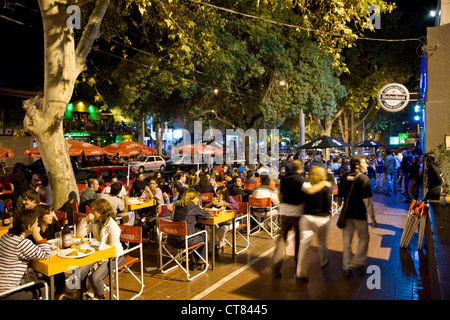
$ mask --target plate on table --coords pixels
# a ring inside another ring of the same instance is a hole
[[[144,202],[137,198],[131,198],[128,200],[128,204],[132,204],[137,205],[144,203]]]
[[[94,252],[95,252],[95,249],[91,248],[84,249],[80,248],[71,248],[62,250],[58,253],[58,257],[65,258],[80,258],[88,256]]]
[[[48,242],[50,246],[50,248],[52,252],[60,250],[61,242],[60,240],[54,239],[49,239],[51,240],[47,240],[47,244]]]

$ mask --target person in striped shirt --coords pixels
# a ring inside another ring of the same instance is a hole
[[[14,217],[12,228],[0,238],[0,299],[15,300],[21,300],[36,299],[43,295],[43,288],[42,284],[38,284],[2,297],[1,292],[15,288],[26,283],[24,277],[26,273],[28,265],[31,260],[48,258],[52,255],[50,247],[46,240],[42,238],[38,224],[38,213],[32,209],[25,209]],[[33,243],[30,239],[25,239],[31,234],[37,244]]]

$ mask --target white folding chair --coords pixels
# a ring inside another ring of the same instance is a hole
[[[44,296],[42,300],[49,300],[49,291],[48,284],[44,281],[42,280],[34,282],[34,281],[19,286],[12,289],[1,292],[0,293],[0,297],[8,296],[9,295],[15,292],[16,292],[20,291],[29,287],[31,287],[38,283],[42,283],[44,287]]]
[[[160,235],[159,220],[160,218],[164,220],[171,220],[172,213],[173,211],[174,203],[169,204],[159,205],[157,209],[158,211],[158,215],[156,220],[157,240],[158,242],[159,240],[159,233]]]
[[[252,220],[256,222],[257,226],[251,229],[250,234],[251,235],[255,234],[261,231],[264,231],[268,233],[272,239],[280,235],[277,231],[281,229],[278,221],[279,211],[278,206],[272,206],[271,198],[256,198],[249,195],[248,202]],[[268,211],[261,214],[255,214],[253,208],[263,208]],[[265,225],[269,225],[269,231]]]
[[[134,296],[128,300],[133,300],[142,294],[144,287],[144,280],[143,257],[142,234],[142,227],[123,225],[120,224],[121,231],[120,240],[124,242],[128,242],[136,245],[129,248],[116,257],[115,262],[115,274],[116,290],[115,299],[119,301],[119,274],[125,271],[131,274],[136,281],[140,284],[140,288]],[[139,262],[140,270],[140,277],[139,279],[131,269],[131,266],[138,262]],[[123,264],[119,266],[118,261],[120,256],[126,256]],[[139,257],[130,256],[129,253],[138,250],[139,250]]]
[[[236,243],[235,250],[235,254],[239,254],[248,249],[250,242],[250,219],[248,206],[248,202],[237,202],[239,206],[235,220],[235,229],[233,230]],[[232,246],[232,243],[225,237],[225,244]],[[241,245],[242,241],[245,245]]]
[[[340,213],[342,207],[338,205],[336,198],[338,193],[338,188],[334,186],[332,188],[332,216],[333,216]]]
[[[178,267],[180,267],[186,274],[189,281],[193,280],[206,272],[208,268],[208,248],[207,244],[208,242],[206,230],[202,230],[193,234],[189,235],[188,234],[186,221],[178,221],[176,222],[164,220],[159,217],[159,226],[160,230],[159,239],[160,265],[160,270],[162,273],[166,273]],[[206,264],[204,270],[193,276],[191,275],[189,267],[189,254],[195,254]],[[173,236],[184,237],[185,240],[183,248],[176,248],[176,254],[172,253],[171,247],[167,242],[167,236]],[[205,241],[199,243],[191,246],[189,246],[189,239],[202,234],[205,234]],[[196,251],[203,245],[205,246],[206,255],[205,259]],[[165,263],[162,261],[164,256],[169,257],[169,261]],[[183,266],[183,259],[185,262],[185,266]]]

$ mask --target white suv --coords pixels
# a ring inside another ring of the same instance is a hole
[[[130,164],[134,169],[140,173],[142,173],[146,171],[161,171],[161,172],[165,170],[166,164],[165,160],[162,157],[158,156],[142,156],[133,161],[131,161]]]

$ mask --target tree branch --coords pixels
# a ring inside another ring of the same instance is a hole
[[[102,20],[109,5],[110,0],[97,0],[94,8],[89,18],[88,24],[86,26],[81,37],[80,41],[77,46],[75,55],[77,68],[77,75],[82,72],[86,68],[85,64],[86,58],[92,46],[94,41],[99,37],[100,33],[100,27]]]

